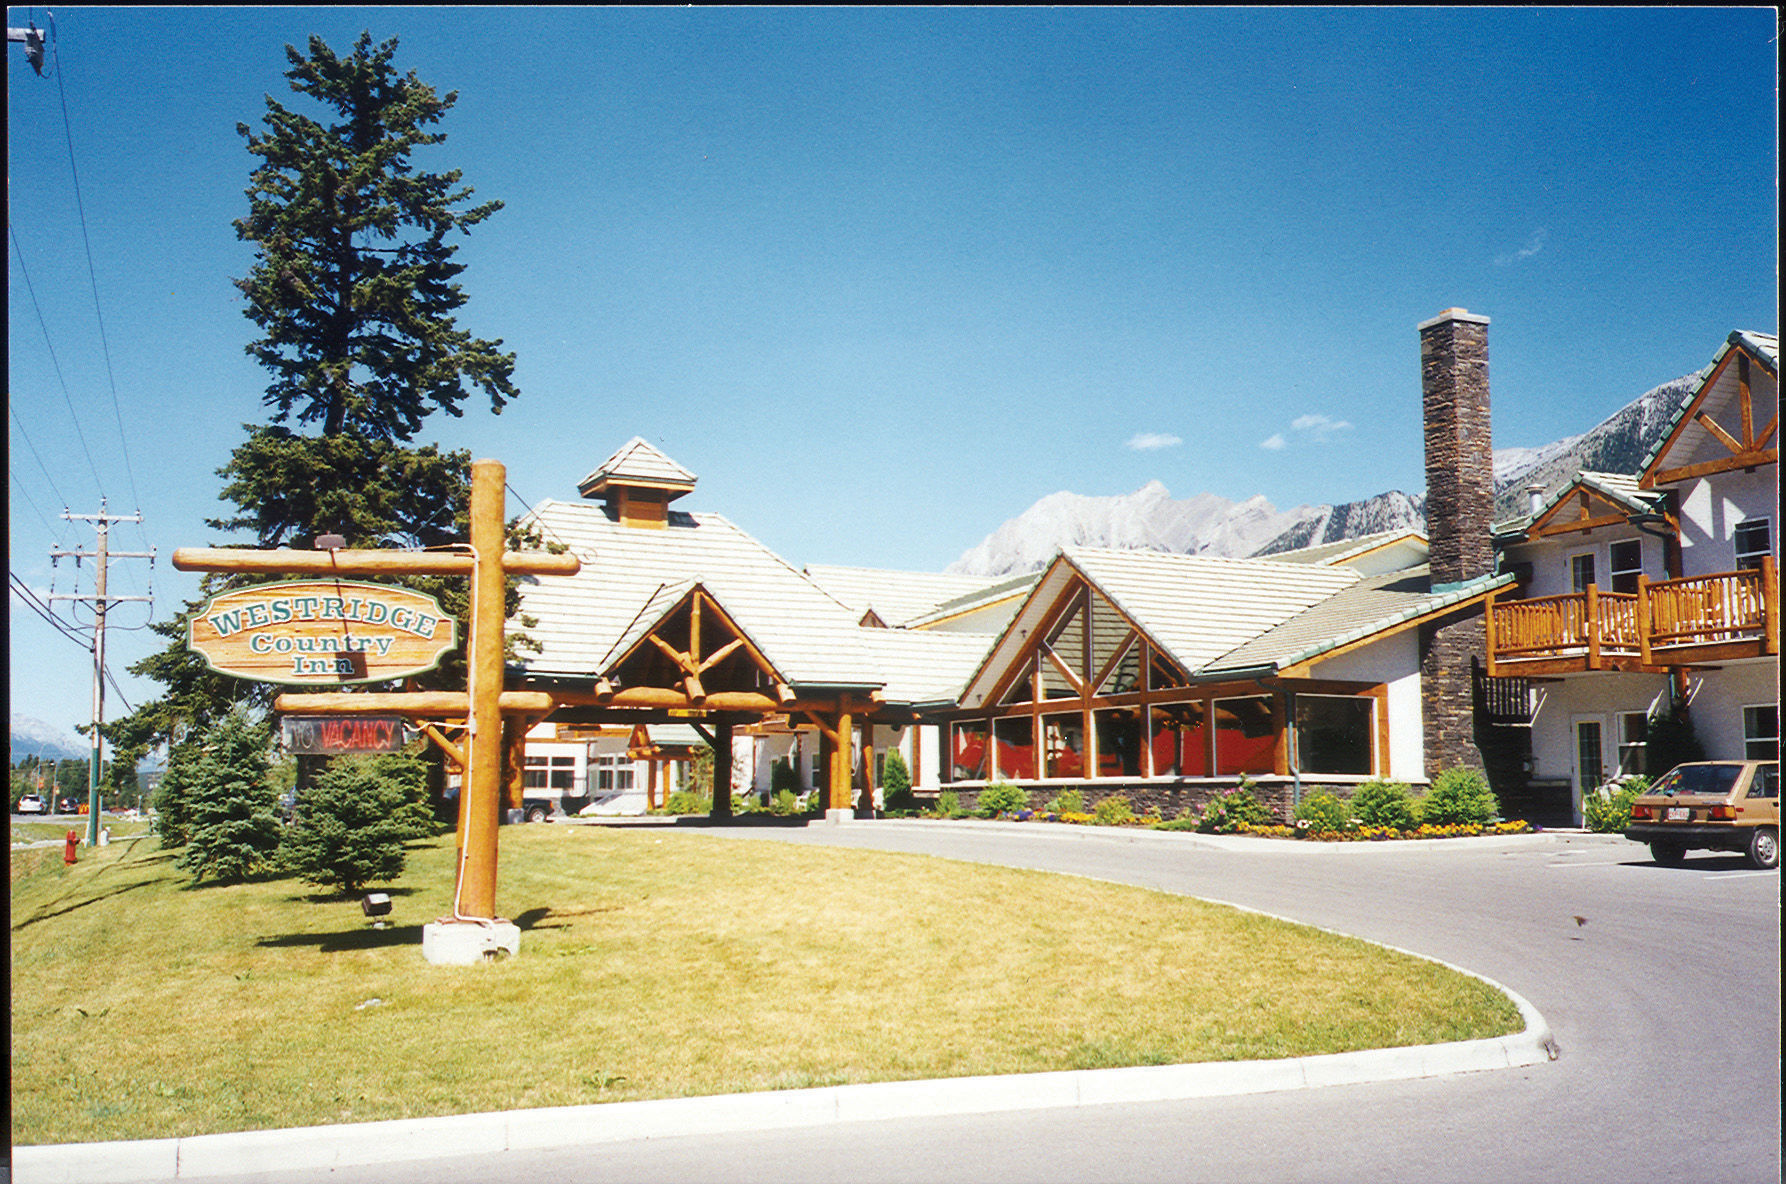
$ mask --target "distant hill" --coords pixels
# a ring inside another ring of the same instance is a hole
[[[1301,506],[1281,512],[1260,495],[1238,503],[1208,492],[1174,500],[1164,485],[1154,480],[1129,495],[1090,497],[1062,491],[1043,498],[1016,517],[1005,522],[948,568],[949,572],[993,576],[1038,569],[1064,545],[1142,549],[1230,557],[1269,554],[1400,528],[1425,529],[1424,494],[1389,491],[1363,500],[1330,506]],[[1651,389],[1586,433],[1538,447],[1496,450],[1493,462],[1497,492],[1495,521],[1524,515],[1529,485],[1543,485],[1548,497],[1582,470],[1634,473],[1700,375],[1693,373]]]
[[[71,759],[84,759],[90,757],[90,747],[78,737],[41,720],[14,713],[10,721],[10,758],[13,765],[28,755],[50,760]]]

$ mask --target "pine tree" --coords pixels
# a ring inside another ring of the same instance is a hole
[[[264,397],[273,422],[245,427],[249,434],[219,473],[235,513],[208,522],[216,529],[250,533],[258,547],[309,547],[319,533],[341,533],[352,547],[427,547],[466,538],[471,453],[411,445],[427,417],[439,409],[458,417],[471,388],[483,391],[495,413],[519,394],[512,381],[514,355],[457,327],[455,316],[466,302],[449,234],[465,234],[500,208],[500,201],[471,205],[459,172],[418,171],[411,154],[445,140],[435,127],[457,100],[394,68],[395,38],[377,45],[364,33],[344,57],[313,36],[305,54],[287,45],[289,87],[327,113],[320,121],[268,98],[263,131],[237,125],[258,163],[250,175],[248,215],[234,223],[238,236],[256,247],[255,267],[237,285],[262,336],[246,348],[272,375]],[[273,688],[218,675],[185,646],[188,619],[214,592],[273,577],[210,577],[179,619],[154,626],[169,642],[167,649],[130,668],[166,686],[166,694],[105,728],[120,763],[130,769],[151,746],[216,722],[239,702],[269,707]],[[405,582],[436,597],[463,621],[468,608],[465,580],[419,579]],[[463,685],[463,661],[455,656],[417,685]],[[510,610],[519,603],[511,581]]]
[[[184,818],[188,829],[187,846],[177,863],[200,880],[238,881],[274,868],[282,836],[276,789],[269,776],[270,725],[251,720],[246,712],[237,711],[227,717],[184,751],[191,768],[181,770],[180,786]]]
[[[307,881],[356,896],[366,884],[392,881],[401,874],[406,863],[405,841],[433,833],[433,822],[426,803],[426,767],[418,757],[405,752],[375,756],[336,759],[303,794],[298,804],[295,824],[287,838],[283,855],[286,866]]]

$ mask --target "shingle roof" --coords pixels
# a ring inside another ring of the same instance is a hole
[[[1470,599],[1514,579],[1513,574],[1487,575],[1435,594],[1431,589],[1429,567],[1423,566],[1366,578],[1206,665],[1200,673],[1210,675],[1264,666],[1287,667]]]
[[[1403,539],[1426,541],[1426,537],[1422,532],[1408,528],[1399,528],[1257,557],[1279,562],[1329,565],[1343,563],[1347,560]]]
[[[859,567],[808,564],[804,570],[806,575],[827,592],[859,614],[872,610],[888,625],[900,625],[915,617],[927,614],[943,603],[965,596],[974,596],[1001,582],[1002,578],[946,573],[910,572]]]
[[[520,611],[538,620],[528,633],[542,648],[522,656],[518,663],[529,675],[592,679],[605,673],[696,585],[703,588],[792,686],[880,688],[891,702],[914,702],[946,697],[964,681],[990,640],[984,636],[920,633],[859,627],[857,614],[743,531],[718,515],[672,514],[665,529],[635,529],[618,524],[601,506],[547,500],[528,515],[546,537],[566,544],[585,561],[577,576],[523,580]]]
[[[634,437],[619,449],[579,483],[579,489],[586,497],[596,495],[609,484],[633,482],[661,488],[667,487],[687,492],[698,482],[695,475],[640,437]]]

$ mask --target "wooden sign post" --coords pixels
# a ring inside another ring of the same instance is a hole
[[[431,962],[466,963],[518,948],[518,929],[495,915],[498,809],[501,778],[506,574],[572,575],[581,567],[575,556],[506,551],[503,507],[506,469],[496,460],[481,460],[473,463],[470,539],[466,552],[397,552],[345,549],[320,551],[181,548],[174,553],[173,565],[181,571],[250,572],[327,577],[421,575],[463,575],[471,578],[472,624],[467,656],[468,692],[283,694],[274,703],[281,713],[309,715],[399,714],[411,717],[450,717],[467,719],[460,807],[460,848],[452,915],[424,928],[424,953]],[[339,665],[337,683],[376,679],[376,644],[351,650],[353,660]],[[298,620],[255,627],[261,649],[279,656],[278,637],[315,636],[309,622]],[[537,712],[556,705],[535,694],[526,704]],[[296,642],[284,655],[288,666],[295,661]],[[304,610],[288,605],[284,611],[300,619]],[[237,627],[248,619],[238,605]],[[293,627],[283,634],[274,626],[289,623]],[[269,604],[263,613],[270,618],[278,611]]]

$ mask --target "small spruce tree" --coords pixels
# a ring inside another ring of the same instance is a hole
[[[426,764],[415,754],[405,752],[366,757],[337,758],[312,784],[298,801],[296,822],[287,834],[284,855],[288,867],[307,882],[356,896],[369,883],[392,881],[402,873],[406,860],[405,841],[433,833],[434,824],[427,803]]]
[[[182,791],[187,830],[186,848],[177,865],[193,872],[195,880],[238,881],[274,868],[282,833],[275,785],[269,775],[270,724],[249,719],[245,712],[233,712],[199,739]]]

